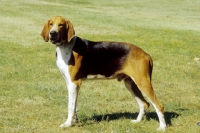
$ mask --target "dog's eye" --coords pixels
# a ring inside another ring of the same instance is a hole
[[[64,26],[64,24],[60,24],[57,26],[62,27]]]
[[[52,23],[48,24],[51,26],[54,24]]]

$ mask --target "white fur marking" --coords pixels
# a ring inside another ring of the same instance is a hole
[[[154,104],[149,100],[152,104],[156,110],[159,120],[160,124],[159,128],[156,130],[161,130],[165,131],[166,127],[166,125],[163,113],[157,108],[155,104]]]
[[[99,74],[95,75],[87,75],[87,79],[113,79],[114,77],[113,76],[107,77],[103,75]]]
[[[133,123],[136,123],[141,121],[143,116],[145,113],[145,108],[143,103],[141,99],[139,99],[136,95],[135,98],[139,106],[140,110],[139,114],[138,115],[136,120],[132,120]]]
[[[51,29],[50,32],[53,31],[57,32],[58,30],[57,26],[55,25],[57,24],[54,24]]]
[[[103,75],[98,74],[96,75],[87,75],[87,78],[90,79],[101,78],[105,78],[105,76]]]
[[[72,82],[68,84],[68,118],[65,123],[61,124],[60,127],[68,127],[72,125],[74,121],[75,118],[76,120],[76,107],[78,92],[79,91],[76,85]]]

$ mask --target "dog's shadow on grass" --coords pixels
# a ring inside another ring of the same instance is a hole
[[[82,121],[93,120],[97,122],[106,121],[111,121],[116,120],[121,118],[130,119],[130,120],[132,119],[136,119],[138,115],[138,113],[130,113],[127,112],[123,113],[115,113],[111,114],[99,115],[95,115],[90,118],[86,120],[86,119]],[[168,126],[172,125],[171,120],[174,118],[176,118],[180,115],[174,112],[165,112],[164,115],[166,123]],[[150,121],[152,119],[159,121],[158,118],[157,113],[155,112],[146,112],[145,116],[143,117],[145,118],[146,115],[146,120]]]

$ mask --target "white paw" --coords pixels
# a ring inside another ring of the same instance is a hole
[[[69,127],[73,125],[70,123],[66,123],[66,122],[62,124],[58,127],[62,128]]]
[[[166,131],[166,126],[159,126],[161,127],[157,128],[157,131]]]
[[[132,123],[139,123],[141,121],[137,120],[131,120]]]

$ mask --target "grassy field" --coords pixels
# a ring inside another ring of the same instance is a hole
[[[60,15],[69,19],[75,27],[76,35],[90,40],[99,41],[104,40],[130,42],[142,48],[151,55],[154,61],[153,81],[152,82],[158,98],[165,107],[165,116],[168,126],[167,133],[200,133],[200,126],[196,126],[200,118],[200,61],[193,60],[195,57],[200,58],[200,0],[175,0],[161,1],[157,0],[143,1],[137,0],[133,1],[129,0],[85,0],[72,0],[68,1],[64,0],[20,0],[16,1],[10,0],[0,0],[0,88],[0,133],[7,133],[91,133],[155,133],[159,125],[154,108],[151,106],[146,115],[141,123],[135,124],[131,123],[130,120],[136,118],[139,109],[134,99],[125,88],[123,83],[112,80],[107,81],[103,80],[84,81],[79,94],[78,104],[79,108],[78,114],[79,118],[79,123],[72,127],[64,129],[59,128],[59,125],[65,121],[67,117],[67,92],[64,80],[55,64],[55,48],[52,44],[44,42],[40,34],[44,24],[48,19],[56,15]]]

